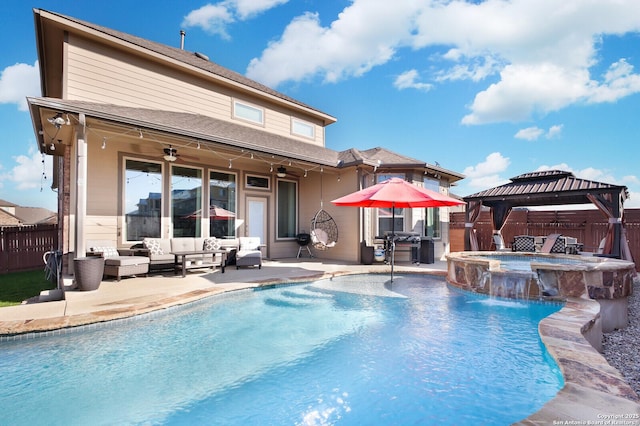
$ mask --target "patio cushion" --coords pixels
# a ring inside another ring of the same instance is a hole
[[[210,238],[205,238],[203,246],[204,251],[205,250],[219,250],[221,246],[220,242],[217,238],[213,237],[208,237]]]
[[[171,246],[171,251],[175,252],[180,251],[188,251],[201,250],[202,245],[196,247],[195,238],[191,237],[178,237],[176,238],[171,238],[170,242]]]
[[[535,240],[534,236],[524,235],[514,236],[514,240],[512,246],[513,251],[522,252],[535,252]]]
[[[248,251],[259,250],[260,248],[260,238],[258,237],[240,237],[239,240],[239,245],[240,243],[239,250],[242,251]]]
[[[149,238],[145,238],[143,241],[143,245],[148,249],[150,254],[155,255],[159,255],[164,254],[164,251],[161,245],[161,241],[158,239]]]
[[[119,254],[118,250],[114,247],[102,247],[96,246],[98,247],[92,247],[91,246],[90,251],[94,253],[101,253],[103,258],[115,257],[119,256]]]
[[[149,264],[150,260],[147,256],[120,256],[119,257],[105,258],[105,265],[116,266],[127,266],[138,265]]]

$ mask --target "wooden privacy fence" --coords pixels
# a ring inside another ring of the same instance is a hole
[[[522,235],[544,236],[555,233],[577,238],[578,242],[584,244],[584,251],[591,252],[596,252],[601,240],[605,237],[608,227],[608,218],[598,210],[580,210],[532,211],[524,209],[514,209],[510,214],[502,230],[502,234],[505,244],[509,247],[515,236]],[[624,222],[628,240],[632,255],[638,270],[640,258],[640,209],[624,209]],[[464,251],[464,234],[465,212],[451,212],[450,217],[450,235],[451,251]],[[475,226],[480,250],[494,250],[492,235],[493,227],[489,211],[483,211]]]
[[[42,224],[40,225],[30,225],[6,227],[0,227],[0,274],[21,271],[44,269],[43,255],[45,252],[57,249],[58,245],[58,225]]]

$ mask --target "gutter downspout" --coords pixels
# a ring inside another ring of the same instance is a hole
[[[86,184],[87,172],[87,155],[86,132],[86,118],[84,112],[79,115],[79,125],[77,126],[76,149],[76,167],[77,173],[76,192],[75,245],[75,258],[86,257],[86,247],[85,228],[87,205],[87,188]]]

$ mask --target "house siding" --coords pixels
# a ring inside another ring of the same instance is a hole
[[[78,36],[70,35],[67,47],[67,52],[65,90],[67,99],[117,104],[118,105],[181,112],[195,113],[233,122],[238,124],[260,128],[268,132],[324,147],[324,133],[322,125],[317,119],[280,108],[262,101],[249,93],[245,93],[197,77],[166,66],[162,66],[150,60],[98,44]],[[232,108],[234,99],[250,103],[265,109],[265,125],[261,126],[234,119]],[[291,115],[315,125],[315,139],[301,137],[291,134]]]

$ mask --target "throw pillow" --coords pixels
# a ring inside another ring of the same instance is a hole
[[[160,241],[156,239],[145,239],[143,242],[144,246],[149,250],[150,254],[159,255],[164,254],[164,253],[160,245]]]
[[[115,247],[93,247],[89,250],[94,253],[101,253],[102,257],[106,258],[111,257],[116,257],[120,255]]]
[[[211,238],[205,238],[203,248],[205,250],[219,250],[221,246],[220,242],[217,238],[213,237],[209,237]]]

